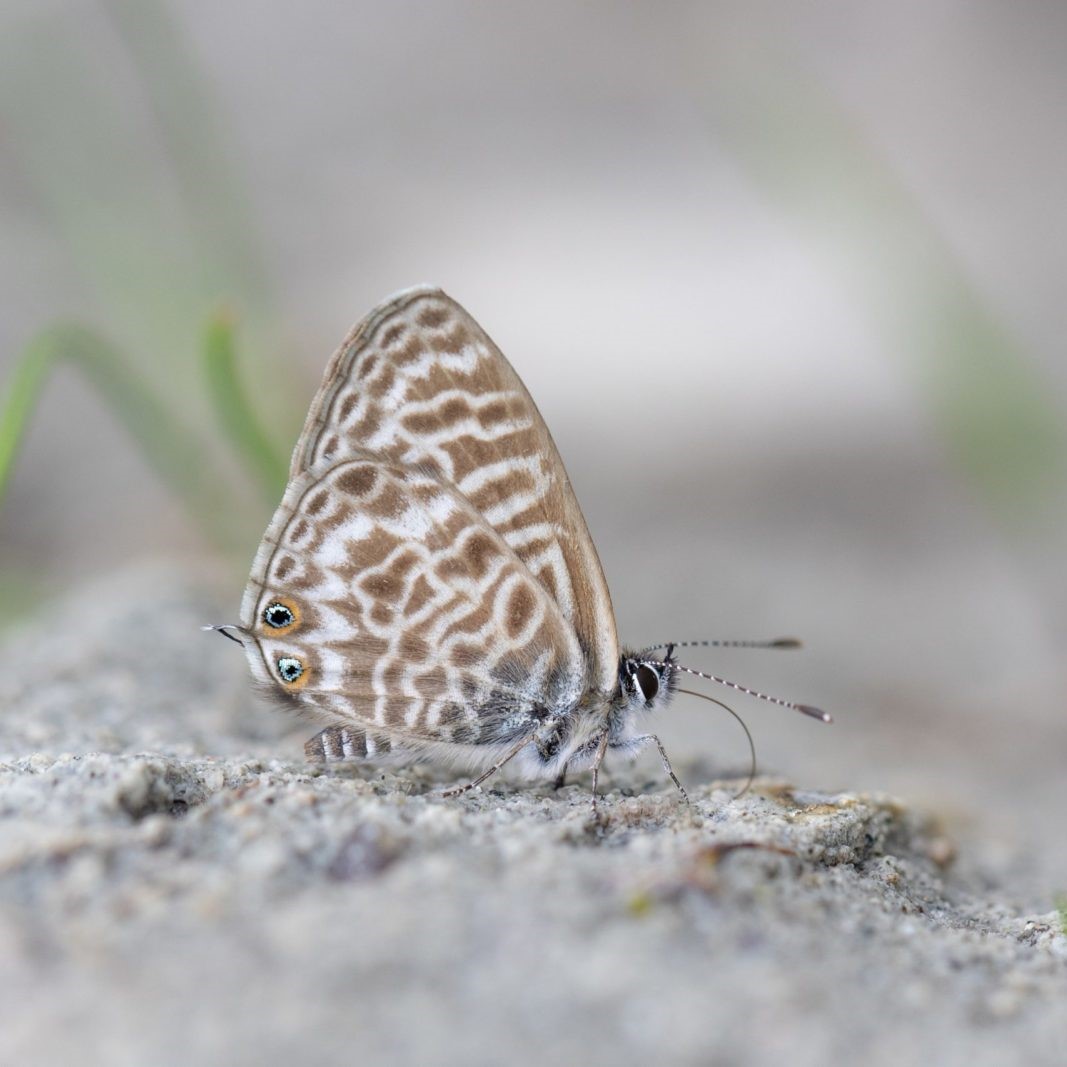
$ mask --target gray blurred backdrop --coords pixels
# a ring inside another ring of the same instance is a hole
[[[236,326],[241,377],[278,450],[289,449],[328,356],[353,322],[392,290],[427,281],[441,285],[479,318],[525,379],[561,447],[606,568],[624,641],[799,634],[804,653],[691,653],[689,662],[836,713],[831,729],[751,701],[731,700],[755,732],[762,765],[812,787],[894,790],[941,813],[952,831],[997,849],[1038,897],[1067,889],[1064,668],[1064,453],[1067,189],[1067,12],[1061,4],[925,3],[274,3],[137,0],[6,0],[0,8],[0,380],[10,384],[35,337],[66,320],[95,331],[118,362],[200,445],[170,460],[192,477],[224,483],[225,523],[160,480],[105,390],[74,361],[57,363],[34,409],[0,516],[6,621],[24,617],[74,584],[141,556],[179,556],[217,590],[220,610],[234,615],[248,564],[275,502],[258,487],[216,423],[202,366],[205,325],[222,309]],[[679,701],[662,723],[668,746],[718,769],[744,767],[745,742],[729,719]]]

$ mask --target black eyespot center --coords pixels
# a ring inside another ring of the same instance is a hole
[[[291,684],[299,679],[304,674],[304,666],[300,661],[294,657],[280,657],[277,662],[277,667],[279,674],[284,681]]]
[[[284,603],[276,601],[269,604],[263,611],[263,620],[269,626],[276,629],[282,629],[293,624],[295,617],[293,610]]]
[[[636,682],[646,702],[653,700],[658,692],[660,681],[659,676],[654,669],[645,664],[640,664],[634,673]]]

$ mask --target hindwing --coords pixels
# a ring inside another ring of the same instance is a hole
[[[343,459],[333,454],[294,476],[260,546],[242,606],[241,623],[251,667],[258,680],[308,708],[401,739],[477,744],[502,742],[529,732],[549,711],[574,707],[589,685],[588,664],[571,625],[519,557],[463,496],[426,467],[400,465],[352,448]]]

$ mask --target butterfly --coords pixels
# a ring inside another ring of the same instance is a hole
[[[683,672],[714,679],[756,696],[766,696],[676,663],[673,644],[625,652],[619,645],[611,599],[596,549],[550,432],[520,378],[488,335],[462,307],[439,289],[424,287],[402,291],[373,310],[346,338],[327,367],[293,454],[286,491],[256,554],[236,626],[216,627],[243,643],[254,679],[269,693],[330,722],[304,746],[311,761],[351,759],[401,764],[427,759],[464,768],[477,776],[450,795],[475,787],[511,762],[527,777],[562,777],[569,771],[592,769],[594,805],[598,772],[606,754],[656,746],[669,776],[685,795],[657,736],[647,730],[648,715],[669,701]],[[765,697],[826,721],[819,709]]]

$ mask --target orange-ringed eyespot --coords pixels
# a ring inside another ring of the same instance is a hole
[[[275,629],[283,629],[293,624],[295,617],[294,613],[290,607],[283,603],[276,601],[271,603],[264,609],[262,617],[267,625]]]
[[[295,682],[304,674],[304,667],[300,660],[293,657],[280,657],[277,662],[277,669],[283,681],[290,684]]]

